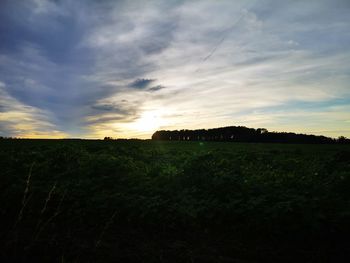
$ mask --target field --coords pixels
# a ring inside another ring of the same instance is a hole
[[[164,142],[131,140],[103,141],[75,140],[0,140],[0,262],[7,262],[337,262],[350,262],[350,145],[308,145],[198,142]]]

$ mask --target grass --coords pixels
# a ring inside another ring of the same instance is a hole
[[[0,222],[1,262],[174,262],[347,262],[350,258],[348,248],[350,244],[350,147],[346,145],[295,145],[205,142],[107,141],[63,140],[0,140]]]

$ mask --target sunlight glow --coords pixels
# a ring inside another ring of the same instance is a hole
[[[150,111],[146,112],[143,112],[140,118],[136,120],[137,121],[133,123],[134,129],[144,132],[148,132],[157,130],[162,124],[164,122],[161,115],[160,111]]]

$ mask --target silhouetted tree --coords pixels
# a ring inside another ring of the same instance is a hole
[[[350,143],[350,139],[347,138],[343,136],[339,136],[337,140],[338,143],[342,144],[346,144]]]
[[[336,140],[328,137],[322,136],[299,134],[288,132],[270,132],[264,128],[253,129],[242,126],[230,126],[228,127],[210,129],[188,130],[183,130],[165,131],[167,130],[156,131],[152,136],[152,140],[169,140],[192,141],[224,141],[247,142],[256,142],[279,143],[298,143],[309,144],[342,143],[350,143],[350,140],[342,136]]]

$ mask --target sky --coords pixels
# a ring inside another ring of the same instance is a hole
[[[287,131],[336,137],[343,135],[350,138],[350,0],[303,0],[187,1],[179,1],[45,0],[0,0],[0,136],[31,138],[101,138],[108,136],[115,138],[150,138],[154,131],[162,129],[190,129],[229,126],[245,126],[255,128],[266,128],[270,131]]]

